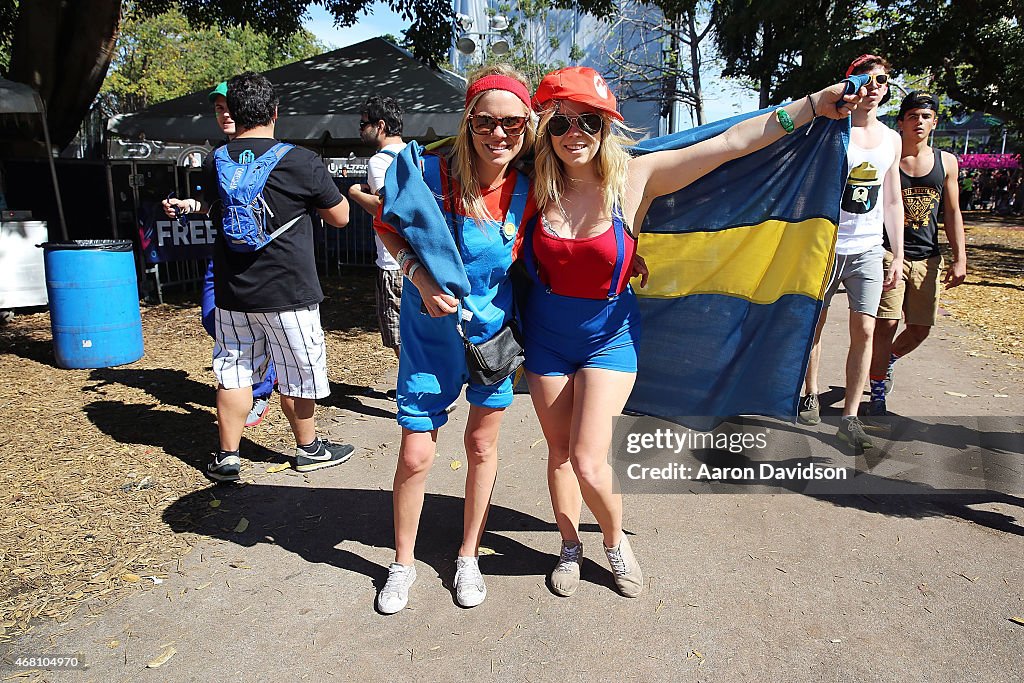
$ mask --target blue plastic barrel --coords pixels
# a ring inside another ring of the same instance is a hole
[[[42,244],[56,364],[62,368],[103,368],[134,362],[143,356],[143,341],[135,265],[131,242],[127,240],[78,240],[69,242],[49,242]]]

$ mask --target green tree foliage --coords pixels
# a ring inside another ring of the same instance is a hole
[[[727,65],[724,74],[748,79],[758,86],[762,107],[801,95],[841,78],[850,60],[866,52],[883,55],[893,63],[896,75],[914,74],[914,79],[930,83],[936,94],[948,96],[965,107],[994,114],[1018,130],[1024,126],[1024,0],[877,0],[868,3],[852,0],[717,0],[715,4],[716,44]]]
[[[931,74],[934,89],[968,108],[997,116],[1018,131],[1024,128],[1024,0],[959,0],[944,2],[912,2],[908,0],[888,0],[880,3],[876,41],[898,70]]]
[[[725,65],[723,75],[747,79],[753,82],[759,93],[761,108],[792,97],[797,97],[840,79],[845,65],[855,56],[865,50],[859,45],[868,42],[856,37],[865,19],[864,3],[857,0],[717,0],[712,10],[716,44]]]
[[[18,0],[0,0],[0,75],[5,75],[8,73],[11,53],[11,45],[13,38],[14,26],[18,11]]]
[[[111,66],[100,90],[100,103],[106,115],[135,111],[152,104],[206,88],[246,70],[262,71],[320,54],[326,49],[312,34],[302,28],[282,39],[254,31],[251,27],[195,28],[176,7],[156,16],[146,16],[130,7],[122,22]]]
[[[54,144],[61,148],[73,138],[100,88],[112,57],[125,3],[119,0],[0,0],[0,75],[29,84],[37,90],[47,104],[47,115]],[[350,26],[373,9],[363,0],[134,0],[133,8],[144,16],[161,15],[176,7],[194,28],[244,26],[281,40],[293,35],[301,28],[308,6],[315,2],[331,12],[337,26]],[[454,13],[451,0],[386,0],[389,7],[411,23],[405,34],[415,57],[433,66],[444,56],[451,43]]]

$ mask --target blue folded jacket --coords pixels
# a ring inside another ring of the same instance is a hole
[[[438,203],[438,199],[423,178],[422,148],[413,140],[401,151],[386,172],[382,195],[382,221],[396,228],[443,291],[461,300],[470,293],[470,285],[460,253],[447,220]]]

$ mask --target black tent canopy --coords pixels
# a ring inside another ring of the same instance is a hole
[[[265,72],[280,98],[279,114],[275,134],[279,139],[303,143],[360,144],[358,127],[360,108],[368,96],[378,94],[394,97],[403,108],[403,137],[429,140],[454,134],[458,129],[464,106],[465,85],[455,76],[433,70],[414,59],[405,51],[380,38],[372,38],[363,42]],[[157,104],[135,113],[112,117],[107,130],[122,137],[198,143],[220,139],[221,134],[215,122],[207,96],[207,90]]]

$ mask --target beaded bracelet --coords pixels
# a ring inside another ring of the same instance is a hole
[[[406,263],[408,260],[416,258],[415,253],[409,249],[403,248],[396,253],[396,259],[400,267],[404,272],[406,268]]]
[[[403,274],[407,274],[412,268],[415,264],[419,263],[419,259],[414,256],[410,256],[400,262],[400,269],[402,270]]]

